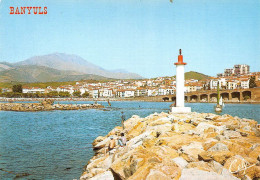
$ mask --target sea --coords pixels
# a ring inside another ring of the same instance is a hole
[[[100,136],[104,136],[116,126],[121,126],[121,112],[124,113],[127,119],[134,115],[138,115],[141,117],[145,117],[153,113],[168,112],[171,102],[146,102],[124,101],[111,102],[111,108],[109,108],[107,102],[99,102],[107,108],[101,109],[58,111],[34,112],[20,112],[0,111],[0,179],[40,179],[70,180],[79,179],[84,167],[94,154],[91,144],[96,137]],[[254,119],[260,123],[260,104],[226,104],[221,114],[228,114],[242,118]],[[215,113],[214,108],[215,104],[205,103],[186,103],[186,106],[191,107],[193,112]],[[91,104],[95,102],[58,102],[61,103],[69,103],[78,104],[87,103]]]

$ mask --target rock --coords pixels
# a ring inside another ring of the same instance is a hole
[[[200,133],[201,134],[203,134],[205,130],[210,129],[208,128],[213,129],[215,130],[213,131],[219,133],[225,130],[226,128],[226,126],[216,126],[205,122],[201,122],[201,124],[200,122],[196,128],[196,131]]]
[[[229,150],[233,153],[237,155],[246,156],[249,154],[250,150],[250,149],[248,146],[247,148],[245,144],[241,144],[241,145],[237,142],[239,141],[233,140],[231,141],[224,141],[223,143],[227,145]]]
[[[148,132],[144,132],[144,133],[137,136],[133,138],[127,143],[128,145],[129,148],[130,146],[130,150],[135,148],[143,144],[143,141],[148,138],[153,138],[153,136],[152,136],[150,131],[146,131]]]
[[[247,161],[248,165],[253,166],[246,170],[244,178],[250,179],[252,178],[257,179],[259,175],[260,156],[260,146],[257,145],[259,138],[253,132],[255,123],[226,115],[220,116],[207,113],[172,114],[162,113],[157,113],[144,118],[137,116],[133,116],[124,123],[125,127],[124,131],[128,141],[125,147],[117,147],[112,154],[105,154],[104,151],[109,138],[107,138],[110,134],[117,135],[122,129],[116,127],[105,137],[99,137],[95,139],[93,143],[94,147],[98,149],[95,155],[91,160],[81,178],[96,178],[110,170],[115,179],[126,179],[130,180],[149,179],[201,179],[238,179],[232,175],[226,167],[230,167],[234,155],[239,155]],[[238,168],[241,164],[237,161],[238,164],[234,163]],[[227,127],[233,130],[226,130]],[[205,118],[209,116],[213,116],[210,118]],[[70,106],[65,108],[72,108]]]
[[[228,131],[224,131],[224,136],[229,139],[231,139],[240,138],[241,136],[242,135],[238,132],[229,130]]]
[[[140,121],[138,122],[137,122],[133,128],[130,129],[132,130],[128,130],[127,137],[127,139],[131,139],[135,137],[140,135],[140,134],[144,133],[145,129],[146,131],[147,123],[145,122]]]
[[[229,158],[234,155],[232,152],[228,151],[205,151],[203,152],[198,155],[198,159],[207,162],[212,161],[210,160],[215,160],[215,161],[220,163],[220,164],[224,165],[224,164],[228,158]]]
[[[110,139],[108,136],[107,138],[106,138],[102,141],[96,144],[93,148],[95,150],[96,150],[100,149],[104,147],[109,143]]]
[[[149,126],[155,126],[167,124],[167,123],[170,124],[172,123],[170,118],[165,117],[154,121],[149,124]]]
[[[179,180],[211,180],[238,180],[238,178],[230,176],[229,176],[218,174],[214,172],[209,172],[192,168],[188,169],[183,169],[181,176]]]
[[[160,171],[152,169],[151,168],[150,172],[146,178],[146,180],[170,180],[172,179]]]
[[[218,143],[216,144],[207,150],[210,151],[229,151],[228,147],[226,147],[228,146],[222,143]]]
[[[260,155],[260,146],[258,146],[254,148],[253,149],[249,154],[249,157],[253,159],[260,159],[259,157]]]
[[[210,139],[203,143],[202,145],[204,150],[206,151],[213,146],[218,142],[218,140],[211,138]]]
[[[210,115],[205,117],[206,120],[212,120],[217,117],[217,115],[211,114]]]
[[[188,164],[186,168],[195,168],[201,170],[211,172],[209,171],[213,171],[213,170],[208,163],[203,161],[198,161],[200,162],[192,162]]]
[[[219,141],[222,141],[228,138],[222,135],[218,135],[214,137],[215,139]]]
[[[202,143],[198,142],[193,142],[193,143],[181,147],[180,150],[183,154],[183,156],[182,157],[189,162],[196,161],[198,161],[198,154],[202,153],[204,151],[202,145]]]
[[[114,180],[114,177],[111,171],[107,171],[103,173],[96,176],[92,178],[89,179],[91,180]],[[80,180],[84,180],[82,179],[80,178]]]
[[[112,131],[109,132],[107,136],[110,137],[108,136],[113,136],[118,135],[116,136],[120,135],[120,134],[123,130],[124,129],[120,126],[115,127]]]
[[[98,136],[93,142],[92,145],[95,146],[100,142],[101,142],[106,138],[102,136]]]
[[[185,168],[188,164],[188,163],[184,158],[180,157],[175,157],[177,158],[172,159],[181,169]]]

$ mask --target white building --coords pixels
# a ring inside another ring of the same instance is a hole
[[[227,89],[237,89],[237,82],[233,80],[229,80],[228,82],[227,80]]]
[[[211,79],[209,83],[210,83],[210,89],[217,89],[218,79]]]
[[[240,82],[241,88],[244,89],[248,89],[249,87],[249,79],[241,79]]]
[[[166,89],[164,88],[159,88],[158,91],[158,95],[166,95]]]
[[[157,96],[158,94],[158,89],[154,89],[150,88],[151,89],[147,89],[147,96]]]
[[[124,97],[128,98],[129,97],[134,97],[135,95],[135,90],[125,90],[125,92]]]
[[[249,65],[243,64],[237,64],[239,65],[234,65],[234,74],[236,75],[240,75],[249,74],[250,73],[250,69]]]
[[[45,89],[40,88],[36,87],[28,88],[30,87],[26,88],[23,88],[22,93],[45,93]]]
[[[91,89],[89,92],[92,97],[95,98],[99,98],[99,90],[97,89]]]
[[[55,90],[58,92],[68,92],[72,95],[74,91],[74,90],[73,86],[68,86],[64,87],[66,86],[63,86],[59,87]]]
[[[112,89],[105,88],[104,90],[103,88],[101,92],[100,90],[100,97],[113,97],[113,90]]]

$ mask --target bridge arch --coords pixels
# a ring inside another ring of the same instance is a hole
[[[169,101],[169,97],[163,97],[162,100],[165,101]]]
[[[203,102],[208,102],[208,94],[201,94],[200,97],[200,101]]]
[[[210,94],[210,101],[213,102],[217,102],[217,93],[214,93]]]
[[[190,102],[197,102],[198,100],[198,96],[196,95],[191,95],[190,98]]]
[[[240,100],[240,92],[233,92],[231,93],[232,101],[236,101],[239,102]]]
[[[176,101],[176,97],[174,96],[172,97],[171,98],[172,101]]]
[[[224,101],[228,101],[229,99],[229,93],[228,92],[224,92],[220,94],[223,100]]]
[[[243,98],[241,99],[246,100],[250,100],[251,98],[251,91],[244,91],[243,90],[242,95]]]

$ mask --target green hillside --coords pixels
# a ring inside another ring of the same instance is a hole
[[[194,79],[200,80],[207,79],[211,76],[209,76],[198,72],[192,71],[188,71],[190,72],[186,72],[185,75],[185,80]],[[173,76],[173,77],[177,77],[175,76],[177,75]]]
[[[185,77],[186,81],[188,79],[195,79],[199,80],[208,79],[209,77],[209,76],[198,72],[190,71],[185,73]]]

